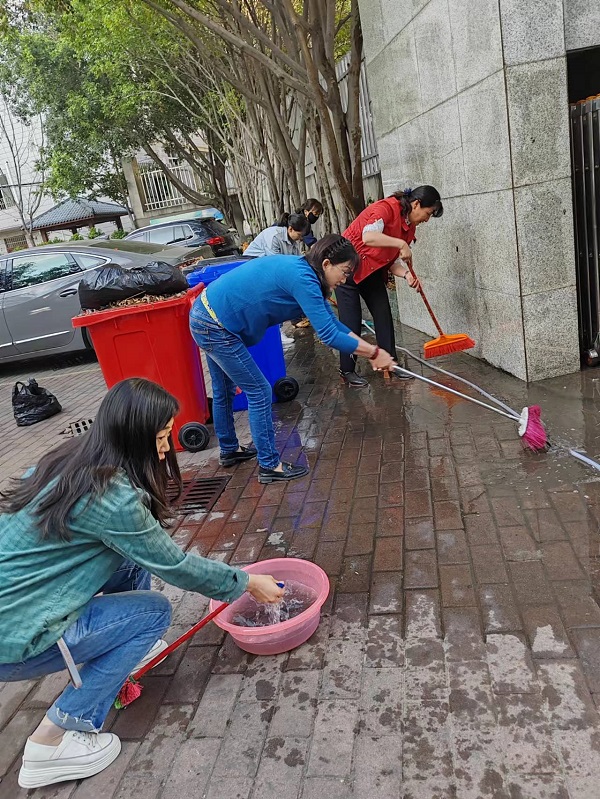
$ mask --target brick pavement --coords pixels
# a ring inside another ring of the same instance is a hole
[[[110,769],[92,779],[31,792],[34,799],[161,798],[186,795],[214,799],[322,798],[398,798],[593,799],[600,776],[600,610],[598,606],[600,486],[595,474],[557,451],[539,457],[522,451],[512,424],[418,384],[385,386],[375,377],[370,391],[349,392],[337,381],[335,357],[307,335],[288,351],[290,372],[301,381],[300,401],[275,408],[278,441],[287,457],[307,457],[312,469],[308,477],[285,486],[259,486],[251,464],[238,467],[213,512],[182,518],[173,533],[180,546],[236,564],[285,555],[311,558],[328,572],[333,587],[318,631],[310,642],[286,655],[264,659],[243,654],[212,625],[146,677],[143,697],[128,709],[111,715],[109,725],[124,741],[124,752]],[[5,446],[0,465],[1,478],[18,473],[53,443],[70,420],[93,415],[104,390],[97,365],[90,361],[56,371],[48,364],[0,370],[1,421]],[[595,424],[596,382],[593,371],[528,387],[465,356],[451,358],[457,371],[489,387],[516,406],[539,400],[556,439],[600,452]],[[64,681],[60,674],[34,683],[5,685],[0,692],[0,799],[26,796],[15,783],[24,738],[59,691]],[[65,413],[31,429],[17,430],[11,421],[8,391],[15,375],[32,372],[64,402]],[[203,615],[205,598],[158,584],[175,604],[171,640]],[[214,449],[180,458],[185,468],[207,475],[220,473]]]

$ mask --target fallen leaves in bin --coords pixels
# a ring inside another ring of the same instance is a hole
[[[184,297],[188,291],[184,291],[170,295],[160,295],[156,296],[147,294],[137,297],[133,297],[111,304],[100,309],[87,309],[82,311],[78,316],[85,316],[117,308],[126,307],[133,307],[146,304],[152,304],[163,301],[176,299]]]

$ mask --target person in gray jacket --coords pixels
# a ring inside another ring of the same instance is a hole
[[[301,255],[301,243],[305,234],[309,232],[310,226],[305,214],[284,214],[278,224],[262,230],[245,250],[244,256],[251,257],[260,257],[270,255]]]

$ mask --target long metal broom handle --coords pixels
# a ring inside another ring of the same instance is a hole
[[[393,365],[391,370],[398,373],[410,375],[422,381],[461,398],[485,408],[514,421],[520,421],[520,417],[515,415],[510,414],[481,401],[453,389],[423,376],[397,365]]]
[[[421,286],[418,293],[419,293],[438,332],[440,336],[445,335],[431,307]],[[418,279],[416,274],[413,268],[411,261],[402,261],[406,265],[414,279]]]

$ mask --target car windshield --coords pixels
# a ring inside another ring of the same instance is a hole
[[[202,225],[212,234],[222,236],[228,233],[227,227],[220,222],[214,219],[207,219],[202,221]]]

